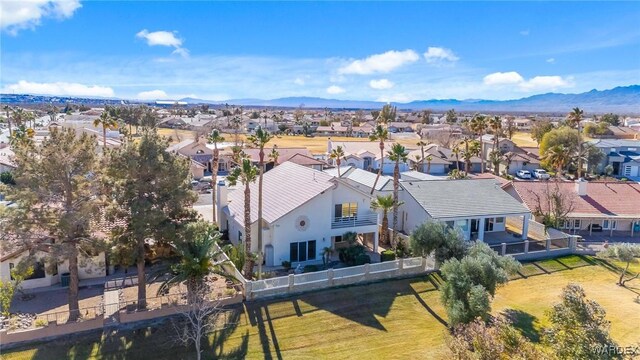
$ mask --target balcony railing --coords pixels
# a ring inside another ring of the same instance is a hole
[[[377,225],[377,213],[368,213],[351,217],[346,217],[334,218],[331,223],[331,229],[354,227],[363,226]]]

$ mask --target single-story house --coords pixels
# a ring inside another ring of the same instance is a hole
[[[640,236],[640,184],[628,182],[588,182],[581,179],[574,182],[560,182],[556,181],[540,182],[512,182],[504,189],[512,196],[534,213],[540,206],[545,213],[548,209],[547,202],[543,201],[538,205],[539,196],[544,200],[545,194],[557,192],[565,196],[564,203],[570,210],[562,227],[563,229],[587,238],[595,233],[607,232],[611,235],[616,234],[624,236]]]

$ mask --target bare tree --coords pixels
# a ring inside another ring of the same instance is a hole
[[[224,323],[222,316],[223,312],[220,308],[220,302],[210,300],[209,295],[210,293],[208,285],[201,285],[190,294],[187,303],[190,304],[179,308],[179,320],[172,323],[176,333],[175,341],[184,346],[188,346],[194,344],[197,359],[200,360],[202,356],[202,341],[206,336]]]
[[[541,192],[534,192],[529,190],[534,200],[534,206],[533,213],[536,217],[540,217],[545,227],[545,231],[549,228],[559,229],[567,218],[568,214],[572,212],[575,204],[568,193],[561,190],[558,182],[547,182],[545,189]]]

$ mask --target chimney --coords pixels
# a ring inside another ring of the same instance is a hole
[[[221,230],[228,230],[223,228],[226,227],[226,222],[223,222],[222,216],[223,212],[223,208],[228,205],[228,189],[224,180],[220,180],[217,185],[215,191],[217,191],[216,203],[216,214],[215,214],[218,225]]]
[[[327,153],[330,154],[331,154],[332,150],[332,141],[330,137],[329,136],[327,143]]]
[[[579,178],[579,179],[575,181],[575,185],[576,193],[580,196],[586,196],[587,194],[587,184],[588,182],[582,178]]]

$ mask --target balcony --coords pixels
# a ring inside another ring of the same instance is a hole
[[[352,217],[348,217],[334,218],[331,223],[331,228],[333,229],[354,227],[365,226],[377,225],[378,214],[373,212],[359,215]]]

